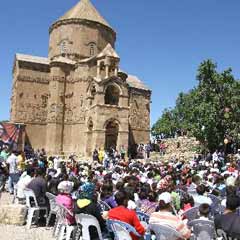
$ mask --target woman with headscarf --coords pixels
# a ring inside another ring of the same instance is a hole
[[[60,205],[62,205],[67,208],[70,212],[73,212],[73,200],[71,196],[71,193],[73,189],[73,182],[67,181],[63,181],[58,184],[58,189],[59,193],[56,198],[56,203]],[[73,215],[69,214],[67,215],[67,219],[70,225],[75,223],[75,219]]]
[[[78,199],[74,204],[74,213],[77,214],[82,214],[80,213],[91,215],[95,217],[98,221],[102,232],[105,232],[106,228],[105,222],[97,205],[97,202],[94,196],[95,189],[95,185],[93,183],[87,182],[80,187],[80,192],[78,198]],[[95,227],[90,227],[90,235],[92,240],[95,239],[99,239],[97,231]]]

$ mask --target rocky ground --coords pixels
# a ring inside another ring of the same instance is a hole
[[[52,237],[52,229],[48,229],[44,227],[34,227],[34,226],[29,230],[24,226],[4,225],[0,224],[0,240],[52,240],[56,239]],[[11,196],[7,193],[3,193],[1,198],[0,201],[0,209],[2,204],[3,205],[10,204],[12,200],[12,194]]]
[[[54,239],[51,234],[52,234],[52,231],[42,227],[34,228],[32,228],[29,230],[26,229],[25,226],[21,226],[5,225],[0,225],[0,239],[3,240],[54,240]]]
[[[163,141],[167,147],[166,149],[166,153],[164,155],[160,155],[160,153],[156,152],[151,154],[151,160],[154,161],[160,161],[158,160],[164,161],[168,161],[172,159],[179,159],[187,161],[191,160],[194,158],[201,148],[199,141],[192,137],[177,137],[179,138],[174,138],[164,139]]]

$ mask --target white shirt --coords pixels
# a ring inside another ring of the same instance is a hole
[[[18,159],[16,155],[12,153],[7,159],[7,163],[9,164],[9,173],[11,174],[18,173],[17,162],[18,164]]]
[[[218,155],[215,151],[212,156],[213,162],[217,162],[219,160]]]
[[[54,158],[54,162],[53,166],[56,171],[59,167],[60,163],[60,162],[58,158],[56,158],[58,157]]]
[[[202,204],[206,204],[211,205],[212,203],[212,201],[209,197],[201,195],[195,195],[193,196],[195,205],[193,206],[200,206]]]
[[[25,171],[21,176],[17,184],[17,197],[23,199],[21,198],[25,198],[24,191],[24,190],[31,181],[32,180],[31,176],[27,175],[27,174]]]

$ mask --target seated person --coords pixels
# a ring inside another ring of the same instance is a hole
[[[115,199],[118,206],[112,209],[108,212],[108,215],[109,219],[121,221],[129,224],[133,226],[139,234],[143,236],[145,234],[145,230],[143,226],[141,224],[137,216],[136,212],[127,208],[128,204],[128,196],[124,191],[120,191],[115,194]],[[138,237],[132,234],[131,235],[132,239],[135,240],[139,239]]]
[[[181,219],[181,218],[172,214],[172,206],[171,208],[172,199],[171,194],[167,192],[163,192],[159,197],[159,212],[155,212],[150,215],[150,218],[149,223],[152,224],[156,224],[167,225],[173,228],[178,232],[179,232],[182,238],[186,239],[190,238],[191,233],[190,228],[189,230],[187,226]]]
[[[194,175],[192,178],[192,182],[188,188],[187,189],[188,193],[189,191],[191,195],[195,195],[196,194],[196,190],[197,186],[199,186],[201,183],[201,177],[198,175]]]
[[[240,239],[240,227],[239,229],[240,223],[240,217],[237,213],[236,211],[237,209],[240,205],[240,201],[239,197],[235,196],[229,196],[227,199],[226,204],[226,208],[224,213],[222,214],[224,215],[218,215],[216,216],[214,221],[216,229],[221,229],[226,232],[227,235],[235,239]]]
[[[35,176],[27,186],[27,188],[32,189],[35,195],[39,206],[45,206],[49,208],[49,203],[47,197],[46,199],[47,183],[44,177],[45,175],[45,171],[44,173],[43,169],[37,168],[35,171]]]
[[[182,198],[181,201],[180,208],[181,206],[181,211],[182,213],[194,207],[194,200],[192,196],[190,194],[186,193],[185,193]]]
[[[202,205],[200,204],[204,204],[204,203],[209,205],[210,206],[212,205],[212,201],[209,197],[205,196],[206,191],[206,187],[202,184],[202,185],[197,186],[196,190],[197,194],[193,196],[195,204],[196,207]]]
[[[24,171],[20,178],[17,184],[17,197],[19,201],[23,201],[25,199],[24,190],[28,185],[31,181],[34,175],[34,169],[29,167],[28,167],[25,172]]]
[[[93,183],[87,182],[80,187],[80,193],[77,200],[74,204],[74,212],[75,214],[79,214],[81,213],[91,215],[95,217],[98,221],[102,232],[106,232],[106,227],[105,222],[103,218],[97,205],[97,201],[95,200],[94,195],[95,187]],[[90,227],[90,235],[92,240],[97,239],[95,240],[99,239],[97,231],[95,227]]]
[[[112,182],[108,181],[106,182],[104,182],[101,188],[101,193],[100,197],[102,201],[106,202],[111,208],[113,208],[117,206],[113,193],[113,186]]]
[[[199,219],[202,220],[210,220],[209,218],[210,210],[210,206],[207,204],[201,204],[199,207],[199,212],[200,216]]]
[[[63,181],[59,183],[58,188],[59,193],[56,198],[56,203],[60,205],[62,205],[68,209],[72,214],[73,212],[73,200],[71,196],[71,193],[73,189],[73,183],[69,181]],[[75,219],[73,215],[69,214],[68,214],[66,218],[67,218],[69,224],[71,225],[75,223]]]
[[[145,214],[149,215],[154,212],[155,212],[156,209],[158,204],[157,201],[157,193],[156,193],[152,191],[148,193],[140,192],[140,198],[141,200],[139,205],[140,205],[141,212],[145,213]]]

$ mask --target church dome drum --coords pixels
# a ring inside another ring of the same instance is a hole
[[[113,48],[115,43],[116,37],[116,33],[106,21],[98,12],[89,0],[81,0],[78,4],[71,9],[51,26],[49,30],[50,35],[49,46],[49,58],[52,59],[55,57],[63,56],[69,58],[73,60],[80,60],[86,58],[95,56],[101,52],[106,46],[109,42]]]

